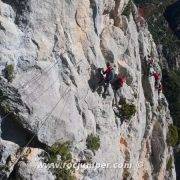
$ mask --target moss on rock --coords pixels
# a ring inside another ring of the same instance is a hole
[[[14,67],[11,63],[10,65],[7,65],[4,71],[5,71],[5,78],[9,81],[7,82],[12,82],[12,81],[14,77]]]
[[[172,156],[170,156],[166,164],[166,170],[170,172],[171,172],[171,171],[173,167],[173,160]]]
[[[168,129],[167,140],[166,140],[168,145],[171,146],[175,146],[177,144],[178,140],[178,131],[176,126],[172,125],[170,125]]]

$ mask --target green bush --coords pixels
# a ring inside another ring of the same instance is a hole
[[[120,108],[120,111],[122,118],[129,119],[130,119],[134,116],[136,112],[136,108],[134,104],[129,104],[125,102],[123,102]]]
[[[167,1],[161,0],[134,0],[135,4],[144,9],[144,16],[147,22],[149,27],[149,31],[150,31],[156,44],[160,44],[162,45],[163,55],[171,62],[175,61],[174,60],[179,54],[180,41],[178,39],[173,33],[167,26],[167,22],[164,16],[164,13],[167,7],[173,3],[177,1],[175,0],[165,0]]]
[[[4,99],[4,94],[2,90],[0,88],[0,101],[3,101]]]
[[[122,13],[122,15],[127,16],[125,17],[129,18],[130,14],[132,11],[132,0],[129,0],[128,4],[127,4]]]
[[[12,110],[9,104],[5,102],[2,102],[0,105],[0,109],[2,114],[7,114],[11,112]]]
[[[0,165],[0,170],[1,172],[5,171],[9,171],[9,167],[6,165]]]
[[[86,144],[87,148],[91,150],[95,153],[95,151],[97,151],[100,147],[100,140],[99,136],[96,136],[92,134],[90,135],[88,135],[86,142]]]
[[[174,71],[169,71],[163,70],[163,83],[165,95],[168,101],[171,114],[172,117],[175,125],[179,127],[180,127],[180,120],[179,122],[180,116],[180,70]]]
[[[49,156],[46,162],[46,163],[50,164],[53,163],[54,165],[54,167],[50,169],[54,175],[55,175],[57,180],[73,180],[76,178],[71,174],[74,172],[74,168],[72,167],[67,167],[66,164],[72,164],[72,156],[70,150],[70,144],[71,143],[67,142],[62,144],[57,143],[52,146],[49,151]]]
[[[10,101],[10,99],[8,99],[8,95],[4,91],[0,89],[0,109],[1,115],[5,115],[9,113],[14,111]],[[10,115],[7,116],[10,117]]]
[[[178,145],[180,142],[180,128],[178,127],[177,126],[178,136]]]
[[[170,172],[171,172],[171,171],[173,167],[173,159],[171,155],[167,162],[166,166],[166,170]]]
[[[177,144],[178,140],[178,131],[176,126],[172,125],[170,125],[168,129],[167,140],[166,140],[168,145],[171,146],[175,146]]]
[[[14,67],[11,63],[10,65],[7,65],[5,69],[5,78],[9,81],[7,82],[12,82],[12,81],[14,77]]]
[[[123,180],[131,179],[130,178],[130,173],[127,168],[124,168],[124,171],[122,177],[123,175]]]
[[[170,137],[167,141],[170,145],[174,146],[179,143],[180,143],[180,70],[172,71],[168,71],[164,70],[163,73],[163,83],[165,95],[168,101],[169,105],[170,112],[173,119],[174,126],[176,126],[176,128],[174,127],[175,130],[173,131],[175,135],[174,136],[175,138],[172,137],[173,140],[170,139]],[[172,141],[172,143],[169,142]],[[177,137],[178,135],[178,139]],[[177,139],[179,140],[176,140]],[[176,142],[177,141],[179,142]]]

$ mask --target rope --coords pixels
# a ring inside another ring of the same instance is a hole
[[[2,120],[9,116],[10,114],[14,112],[15,111],[11,111],[8,113],[3,117],[0,119]],[[39,75],[42,76],[42,75],[43,74]],[[30,79],[33,80],[33,79],[34,78]],[[55,65],[57,62],[54,64]],[[36,77],[35,75],[34,77]],[[30,82],[29,80],[28,82]],[[52,67],[51,66],[51,68],[52,68]],[[40,79],[40,78],[39,77],[39,79]],[[37,78],[37,80],[38,80],[38,79]],[[27,84],[28,84],[28,83],[27,82]],[[27,86],[27,85],[26,84],[26,86]]]
[[[29,84],[34,81],[37,81],[41,78],[42,74],[38,75],[36,75],[32,78],[29,80],[24,84],[20,87],[17,88],[19,89],[20,88],[24,88]],[[45,72],[49,72],[58,62],[57,60],[50,68],[48,67],[47,71],[46,68],[42,71]]]
[[[68,86],[65,91],[58,101],[57,102],[53,107],[50,112],[49,111],[47,118],[46,116],[41,119],[45,119],[44,120],[41,125],[39,129],[43,128],[42,127],[45,123],[56,108],[62,99],[63,99],[64,95],[67,95],[70,90],[70,88]],[[23,148],[21,151],[20,155],[16,158],[15,162],[12,164],[10,168],[14,166],[25,153],[23,151],[26,147],[30,145],[33,140],[36,136],[35,133]],[[67,100],[66,103],[68,102]],[[69,88],[69,90],[67,89]],[[64,111],[64,108],[63,109]]]
[[[38,86],[33,89],[32,90],[30,94],[26,95],[27,96],[24,101],[26,101],[28,99],[28,95],[29,96],[35,92],[39,87],[39,85],[41,85],[45,82],[41,82],[43,83],[38,84]],[[54,83],[53,83],[49,86],[50,87],[45,90],[46,92],[53,84],[58,81],[59,77],[54,81]],[[78,64],[83,60],[81,60],[76,64],[75,68],[77,68]],[[38,81],[37,79],[36,83]],[[36,97],[35,99],[37,99]]]
[[[40,97],[44,95],[51,87],[52,89],[52,86],[59,80],[59,76],[50,86],[47,87],[49,88],[47,88],[38,96],[33,99],[32,101],[32,98],[30,103],[37,101]],[[25,100],[26,101],[28,98],[25,99]],[[32,91],[31,93],[33,93]],[[29,95],[28,94],[28,96],[29,96]]]
[[[35,100],[35,102],[38,98],[39,97],[41,97],[45,92],[49,90],[50,87],[54,84],[55,84],[56,81],[57,83],[58,77],[57,80],[49,86],[46,90],[42,92],[40,96],[36,97]],[[8,117],[10,114],[14,112],[15,111],[11,111],[8,113],[3,117],[0,119],[2,120]],[[26,101],[30,95],[36,90],[38,89],[38,86],[28,95],[27,96],[25,99]],[[49,70],[50,72],[50,69],[51,69],[56,66],[54,65],[57,64],[58,60],[57,62],[47,71],[47,74]],[[77,68],[77,65],[83,60],[81,60],[76,64],[75,68]],[[36,83],[37,82],[41,77],[38,79],[36,79]],[[42,75],[43,74],[39,75],[42,76]],[[31,81],[33,79],[32,77]]]
[[[64,96],[64,95],[69,94],[67,93],[71,90],[70,89],[68,90],[69,87],[67,87],[63,94],[55,105],[52,109],[48,114],[50,114],[46,117],[45,115],[42,119],[46,118],[45,119],[41,125],[39,129],[41,129],[44,124],[50,116],[52,113],[56,108]],[[12,164],[10,168],[16,164],[20,158],[24,155],[23,151],[33,140],[36,136],[35,133],[32,137],[27,143],[22,150],[20,154],[16,159],[16,161]],[[54,82],[44,91],[43,92],[40,96],[36,97],[37,98],[33,101],[36,101],[39,97],[43,95],[45,91],[46,92],[58,79],[57,77],[57,80]],[[66,105],[68,101],[67,100],[63,108],[61,113],[63,112]],[[1,119],[3,119],[7,117],[11,112],[9,113],[5,116]],[[77,66],[82,60],[81,60],[75,65]]]
[[[66,102],[65,100],[65,103],[61,112],[59,113],[62,114],[67,104],[69,97],[68,95]],[[38,165],[36,165],[33,172],[34,173]]]

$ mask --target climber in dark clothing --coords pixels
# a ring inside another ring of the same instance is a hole
[[[154,69],[155,65],[154,60],[152,56],[148,55],[149,56],[145,56],[144,59],[145,63],[147,67],[147,71],[144,71],[148,74],[146,75],[149,76],[154,72]]]
[[[103,70],[103,74],[105,74],[106,75],[105,80],[106,82],[110,82],[111,78],[112,71],[113,69],[110,64],[111,63],[106,63],[107,68],[104,72]]]
[[[162,94],[163,88],[162,83],[159,83],[158,90],[158,94],[160,97],[161,92]]]
[[[152,56],[148,55],[148,65],[152,67],[156,66],[155,65],[154,60]]]
[[[104,85],[104,93],[102,94],[106,95],[106,93],[110,83],[111,83],[114,78],[114,70],[111,66],[110,63],[106,63],[107,69],[104,71],[103,72],[104,76],[105,74]]]
[[[103,69],[104,68],[98,68],[97,71],[96,75],[97,77],[98,83],[97,81],[98,86],[102,86],[102,85],[104,82]]]

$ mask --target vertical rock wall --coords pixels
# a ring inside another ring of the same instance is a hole
[[[167,147],[166,138],[168,124],[172,123],[165,97],[159,98],[154,86],[154,78],[146,76],[147,63],[144,57],[153,51],[156,67],[160,70],[158,64],[159,59],[153,39],[143,18],[139,16],[136,8],[133,4],[129,17],[121,15],[128,1],[120,0],[40,0],[26,0],[20,1],[0,0],[0,58],[1,80],[0,86],[3,96],[2,103],[10,103],[9,111],[11,116],[5,117],[8,108],[1,103],[1,164],[10,167],[8,171],[3,171],[2,176],[7,178],[12,172],[14,178],[29,179],[55,179],[45,166],[42,170],[35,168],[41,160],[37,158],[45,146],[50,146],[57,142],[72,141],[71,151],[75,162],[81,161],[81,154],[87,151],[86,138],[91,133],[99,135],[101,143],[100,148],[92,157],[93,163],[131,163],[133,167],[128,169],[118,168],[80,170],[76,172],[77,179],[99,179],[114,180],[126,178],[141,179],[175,179],[175,172],[169,174],[166,170],[166,162],[172,152],[171,148]],[[116,72],[127,76],[127,82],[118,94],[118,98],[122,97],[136,106],[136,113],[130,121],[124,121],[121,125],[121,120],[114,114],[113,107],[114,92],[110,88],[110,96],[104,98],[92,89],[96,84],[95,72],[98,68],[105,67],[106,62],[114,63]],[[24,146],[33,135],[36,141],[28,145],[29,149],[24,149],[27,161],[18,158],[19,148]],[[7,82],[3,72],[10,63],[14,68],[14,77],[12,82]],[[138,162],[144,166],[136,167]]]

